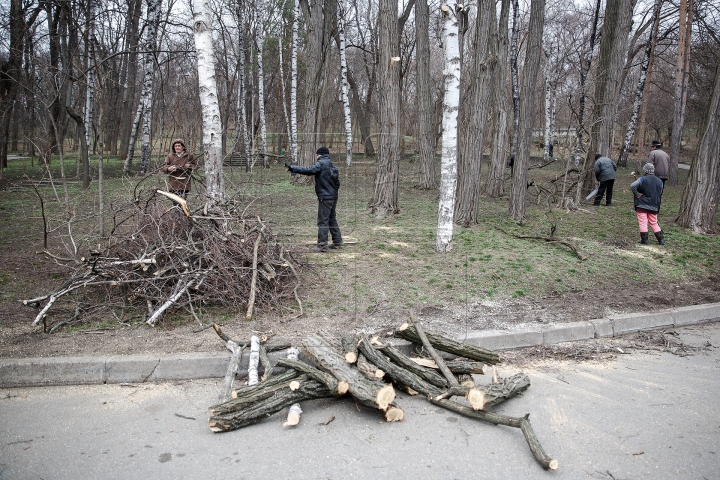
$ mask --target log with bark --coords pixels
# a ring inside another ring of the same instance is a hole
[[[498,353],[484,348],[459,342],[437,334],[426,332],[426,335],[429,341],[436,349],[469,359],[490,364],[496,364],[500,362]],[[423,345],[415,327],[406,323],[401,326],[394,334],[399,337],[420,345]]]

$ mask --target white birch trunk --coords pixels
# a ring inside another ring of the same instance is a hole
[[[291,76],[290,99],[291,130],[290,147],[292,158],[292,163],[297,165],[298,161],[297,116],[297,63],[298,41],[298,36],[300,9],[299,0],[294,0],[293,19],[292,47],[291,62]]]
[[[444,75],[443,126],[441,162],[441,177],[438,222],[436,238],[436,251],[440,253],[452,251],[453,221],[457,175],[457,121],[460,93],[460,66],[458,33],[458,20],[454,8],[443,4],[442,9],[443,21]]]
[[[250,140],[248,132],[246,105],[245,103],[247,94],[246,88],[245,67],[245,53],[244,30],[245,26],[244,3],[239,1],[237,5],[238,27],[238,66],[239,76],[238,80],[239,84],[237,112],[236,115],[236,145],[242,134],[242,138],[246,163],[246,171],[249,171],[251,161]],[[238,147],[235,147],[236,152]]]
[[[137,138],[137,135],[142,117],[142,110],[143,106],[141,101],[137,109],[135,118],[133,122],[130,137],[128,144],[128,152],[125,161],[123,169],[124,174],[128,175],[131,173],[132,163],[132,159],[134,155],[134,151]]]
[[[346,164],[349,168],[352,162],[352,132],[350,106],[348,93],[349,87],[347,76],[347,64],[345,50],[346,45],[345,38],[345,28],[344,23],[345,9],[344,0],[339,0],[338,5],[338,31],[340,43],[341,82],[342,88],[342,98],[344,110],[344,115],[346,139]]]
[[[85,112],[85,140],[88,150],[88,162],[89,160],[92,139],[93,118],[95,87],[94,51],[94,37],[92,24],[91,20],[89,27],[89,37],[88,70],[86,78],[87,80],[86,99]],[[93,3],[91,0],[90,5],[90,16],[93,17]]]
[[[221,145],[222,129],[220,112],[218,102],[215,72],[215,62],[212,39],[211,9],[208,0],[194,0],[194,36],[198,66],[199,93],[202,112],[202,138],[206,177],[206,188],[207,200],[210,205],[214,205],[223,201],[225,192],[222,164],[222,150]]]
[[[142,139],[140,172],[145,175],[148,171],[151,149],[151,141],[150,137],[151,131],[152,109],[153,80],[154,68],[154,53],[156,49],[156,45],[157,31],[160,20],[161,8],[161,0],[147,0],[147,21],[146,30],[147,34],[144,49],[145,51],[143,61],[143,84],[141,96],[142,110]]]
[[[282,426],[293,426],[298,424],[299,422],[302,411],[299,402],[291,405],[288,412],[287,420]],[[288,348],[287,358],[293,360],[298,360],[299,353],[299,349],[295,347]]]
[[[284,75],[283,58],[282,52],[283,50],[282,43],[282,39],[279,39],[278,55],[279,65],[279,71],[281,94],[282,104],[282,108],[285,121],[286,125],[286,132],[289,143],[291,142],[291,127],[289,115],[286,102],[286,88]],[[289,144],[288,147],[290,148]]]
[[[263,59],[264,29],[264,11],[265,5],[263,0],[256,0],[256,34],[257,52],[258,74],[258,108],[260,128],[262,154],[263,158],[263,167],[269,168],[269,163],[267,153],[267,145],[266,124],[264,102],[264,82]]]
[[[549,152],[551,121],[551,105],[552,101],[551,94],[550,76],[551,72],[551,56],[546,50],[545,55],[545,101],[544,110],[545,120],[544,127],[545,125],[544,136],[544,152],[543,156],[545,163],[550,160]]]

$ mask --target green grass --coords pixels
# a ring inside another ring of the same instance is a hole
[[[581,211],[550,210],[545,202],[536,203],[530,191],[525,221],[519,226],[508,217],[508,199],[480,198],[480,224],[469,228],[456,227],[453,250],[446,254],[435,253],[435,226],[437,222],[437,192],[413,189],[417,165],[406,158],[401,161],[398,215],[377,219],[365,208],[373,191],[374,165],[369,158],[348,169],[341,165],[341,194],[338,206],[338,218],[348,246],[338,252],[307,256],[308,263],[299,292],[308,315],[344,314],[373,311],[379,306],[385,309],[417,307],[424,304],[453,305],[486,299],[537,298],[566,291],[583,291],[610,286],[617,287],[637,285],[638,281],[677,282],[719,275],[720,236],[698,236],[674,225],[687,172],[681,171],[681,185],[666,187],[659,219],[666,234],[667,244],[638,245],[637,222],[632,208],[629,169],[619,169],[613,207],[594,207],[584,204]],[[226,187],[239,203],[249,205],[245,214],[264,218],[278,238],[303,256],[316,236],[316,200],[313,188],[295,186],[281,164],[268,169],[258,168],[250,175],[239,168],[226,170]],[[32,188],[11,188],[0,191],[0,239],[25,239],[20,247],[32,252],[41,249],[42,227],[38,197]],[[78,182],[68,185],[74,214],[72,229],[81,255],[98,242],[99,203],[96,180],[86,192]],[[51,226],[51,251],[67,257],[68,235],[63,206],[55,199],[64,197],[59,183],[55,191],[49,186],[39,187]],[[121,177],[122,161],[110,157],[105,167],[104,196],[107,210],[131,197],[140,179]],[[62,281],[56,272],[47,274],[46,281],[15,288],[5,272],[0,279],[5,290],[1,300],[13,300],[20,296],[40,294]],[[13,160],[3,174],[6,188],[21,181],[25,175],[35,180],[48,179],[44,169],[27,161]],[[532,239],[518,239],[499,230],[496,225],[511,234],[547,236],[554,223],[557,237],[572,240],[588,258],[582,262],[565,246]],[[545,185],[560,173],[560,161],[549,166],[529,171],[529,179]],[[164,176],[152,175],[139,184],[140,191],[164,188]],[[188,199],[191,208],[202,207],[202,189],[198,184]],[[66,171],[75,174],[74,160],[68,157]],[[50,168],[56,181],[59,175],[56,159]],[[219,316],[234,318],[237,312],[215,312]],[[6,242],[0,248],[18,248]],[[107,228],[112,218],[106,213]]]

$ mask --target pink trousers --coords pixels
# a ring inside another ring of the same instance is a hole
[[[636,210],[637,217],[639,226],[639,231],[642,233],[648,232],[648,223],[653,232],[658,232],[662,230],[658,223],[657,218],[657,213],[652,213],[648,211],[644,210]]]

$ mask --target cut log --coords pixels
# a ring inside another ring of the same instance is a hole
[[[297,403],[290,406],[286,422],[283,423],[283,427],[290,426],[295,426],[299,423],[300,419],[300,415],[302,414],[302,410],[299,404]]]
[[[360,372],[364,374],[368,378],[376,380],[381,380],[385,376],[385,372],[372,363],[368,361],[366,357],[361,354],[357,354],[356,366]]]
[[[452,360],[444,362],[453,374],[459,375],[460,374],[485,374],[487,370],[487,365],[484,363],[465,360]],[[437,364],[432,359],[423,357],[407,357],[418,365],[428,368],[438,369]]]
[[[317,336],[310,336],[303,339],[302,347],[305,353],[313,362],[319,368],[329,373],[339,380],[348,382],[348,392],[364,405],[386,411],[393,401],[395,396],[394,388],[381,382],[368,379],[355,368],[346,363],[342,355],[324,340]]]
[[[231,340],[227,340],[227,348],[232,352],[232,356],[229,362],[225,377],[221,386],[219,397],[219,402],[224,402],[230,400],[233,385],[235,377],[239,369],[239,364],[241,359],[244,346],[241,346]]]
[[[358,355],[357,354],[357,344],[358,340],[356,335],[343,335],[341,339],[343,353],[343,357],[347,363],[352,364],[356,363]]]
[[[440,335],[426,332],[426,335],[431,344],[437,349],[459,356],[473,360],[492,364],[496,364],[500,362],[498,353],[484,348],[462,343],[456,341]],[[415,328],[408,324],[404,324],[397,330],[395,334],[400,337],[417,344],[423,344]]]
[[[248,368],[248,385],[254,385],[258,383],[258,369],[260,353],[259,354],[260,346],[260,342],[258,336],[252,336],[250,343],[251,347]]]
[[[212,415],[220,415],[227,414],[242,408],[246,405],[260,402],[274,395],[279,391],[284,389],[288,389],[290,382],[296,380],[300,375],[297,371],[291,370],[282,374],[274,376],[270,380],[251,386],[245,386],[238,388],[234,391],[234,398],[228,401],[210,407],[210,411]]]
[[[518,373],[497,383],[493,383],[486,385],[477,386],[470,388],[463,386],[451,388],[434,398],[438,400],[443,399],[447,399],[453,396],[465,396],[469,403],[474,404],[468,398],[471,394],[471,390],[477,390],[482,392],[484,397],[484,405],[495,405],[511,398],[525,391],[530,385],[530,380],[528,376],[522,373]]]
[[[237,429],[257,422],[293,404],[306,400],[331,397],[332,393],[321,383],[305,376],[304,380],[300,382],[300,387],[295,391],[285,388],[277,391],[270,397],[260,402],[255,402],[235,411],[221,415],[214,415],[209,418],[209,425],[212,431],[216,433]]]
[[[265,381],[271,377],[273,373],[273,366],[271,363],[267,354],[267,351],[264,345],[260,344],[259,351],[259,361],[263,368],[264,373],[260,381]]]
[[[447,367],[443,359],[439,355],[428,339],[419,322],[418,323],[411,312],[410,316],[415,328],[415,330],[424,348],[434,360],[443,376],[447,379],[450,386],[457,386],[458,382],[457,380]]]
[[[277,366],[293,369],[297,371],[308,375],[312,378],[324,384],[332,392],[337,392],[337,395],[342,395],[348,392],[348,385],[347,381],[339,381],[331,375],[312,366],[298,360],[292,360],[289,355],[285,360],[281,358],[277,360]]]
[[[388,344],[377,347],[381,352],[392,360],[396,364],[422,378],[431,384],[440,388],[444,388],[448,386],[447,380],[436,372],[425,368],[393,346]],[[434,361],[430,360],[435,367],[437,367]]]

